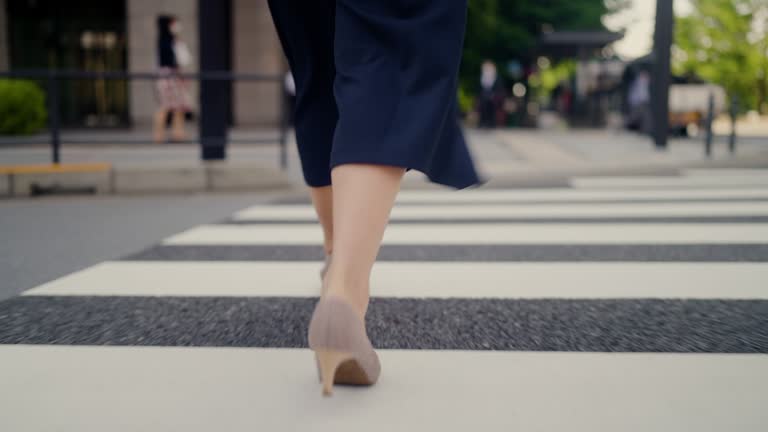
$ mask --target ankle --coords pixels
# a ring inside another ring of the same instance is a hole
[[[361,318],[364,318],[366,313],[369,302],[368,285],[351,287],[338,284],[334,284],[329,281],[325,288],[323,295],[337,297],[341,298],[347,302],[357,311]]]

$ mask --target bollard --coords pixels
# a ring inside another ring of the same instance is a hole
[[[281,98],[280,117],[279,146],[279,162],[282,170],[286,170],[288,165],[287,156],[287,144],[288,122],[289,114],[288,116],[289,105],[287,102],[287,96],[283,93]]]
[[[706,120],[705,150],[705,154],[707,157],[711,157],[712,151],[712,145],[713,135],[712,126],[714,114],[714,94],[710,93],[708,100],[708,110]]]
[[[730,112],[731,128],[731,132],[729,138],[729,153],[734,155],[736,144],[736,119],[738,107],[738,96],[733,96],[731,103]]]
[[[231,94],[226,83],[226,79],[205,78],[201,76],[199,96],[199,124],[200,154],[202,160],[225,160],[228,141],[228,111],[231,104]],[[226,2],[211,0],[198,0],[198,24],[199,34],[206,37],[200,37],[199,52],[199,63],[202,70],[219,72],[224,76],[230,72],[230,65],[227,53],[229,44],[226,34],[231,16]]]
[[[60,129],[59,106],[59,99],[58,78],[55,71],[52,70],[48,72],[47,85],[48,122],[52,154],[52,164],[60,164]]]

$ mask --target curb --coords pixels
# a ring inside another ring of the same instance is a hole
[[[487,189],[512,188],[569,187],[571,178],[579,176],[642,176],[646,175],[661,176],[678,176],[683,169],[698,168],[768,168],[768,158],[764,155],[752,155],[710,160],[666,161],[646,162],[627,164],[587,164],[555,168],[531,167],[511,169],[508,173],[493,173],[486,176],[487,181],[482,187]],[[422,178],[406,178],[403,184],[403,189],[421,190],[426,189],[442,189],[441,185],[427,184]]]
[[[296,189],[298,180],[292,180],[288,172],[280,170],[272,164],[248,162],[211,161],[169,165],[113,165],[105,163],[77,164],[0,166],[0,198],[14,198],[53,194],[160,194],[226,191],[251,191],[256,190],[287,191]],[[768,158],[764,154],[711,160],[670,161],[627,164],[591,164],[556,168],[527,167],[523,169],[516,168],[507,173],[489,175],[483,188],[536,187],[567,187],[572,176],[637,175],[678,175],[681,169],[694,168],[768,168]],[[403,190],[442,189],[439,185],[429,183],[421,176],[406,176],[402,185]]]
[[[0,197],[16,198],[50,194],[133,194],[209,192],[214,191],[259,190],[289,189],[294,186],[288,174],[271,165],[256,163],[234,163],[223,161],[173,165],[148,165],[134,166],[130,165],[92,164],[27,165],[21,166],[0,166]]]

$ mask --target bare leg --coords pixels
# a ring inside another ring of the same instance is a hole
[[[310,188],[310,191],[314,207],[323,230],[324,238],[324,250],[326,255],[332,254],[333,248],[333,195],[331,186],[319,187]]]
[[[163,108],[159,108],[155,113],[154,118],[154,131],[153,135],[155,143],[164,143],[165,139],[166,122],[167,110]]]
[[[172,125],[172,135],[174,140],[182,140],[186,139],[186,134],[184,128],[184,120],[185,122],[184,114],[185,114],[183,110],[173,110]]]
[[[332,172],[333,192],[333,258],[327,277],[326,293],[343,297],[353,305],[361,316],[365,315],[369,299],[369,282],[371,270],[379,250],[383,236],[405,169],[397,167],[378,165],[346,164],[335,167]]]

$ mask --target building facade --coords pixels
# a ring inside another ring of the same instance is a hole
[[[176,15],[183,25],[181,36],[190,49],[194,59],[186,71],[195,72],[199,70],[198,48],[201,35],[198,31],[198,0],[70,0],[63,2],[52,0],[0,0],[0,70],[51,68],[99,71],[104,70],[117,70],[133,72],[153,72],[157,70],[156,21],[160,14]],[[154,84],[146,79],[126,82],[116,81],[62,82],[62,117],[65,124],[75,127],[144,125],[150,123],[156,104]],[[221,0],[231,12],[228,31],[230,64],[232,72],[269,74],[279,76],[285,73],[286,66],[276,33],[271,20],[266,0]],[[272,126],[278,123],[283,89],[281,82],[235,82],[232,87],[232,124],[239,126]],[[196,82],[190,82],[192,98],[196,102],[199,87]]]

